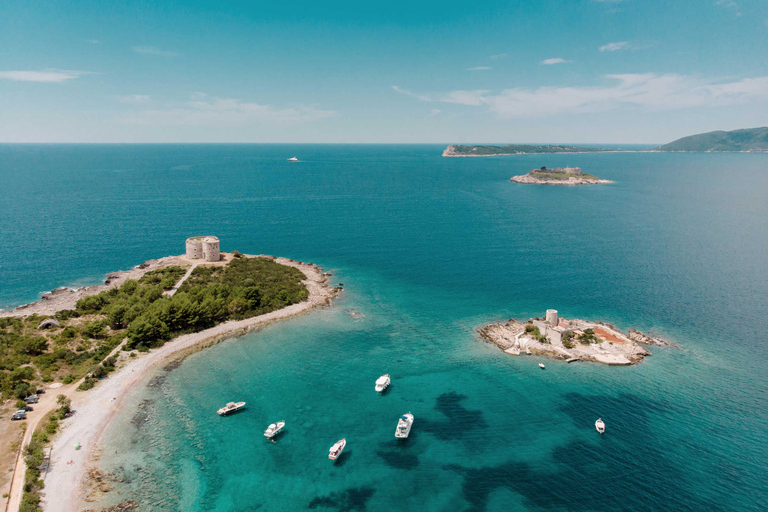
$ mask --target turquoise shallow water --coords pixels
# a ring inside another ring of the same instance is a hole
[[[159,370],[129,402],[108,433],[104,466],[129,479],[109,499],[137,498],[147,510],[577,510],[762,510],[767,500],[768,419],[766,344],[768,291],[768,155],[669,154],[537,155],[481,159],[443,159],[440,146],[141,145],[71,146],[0,146],[0,177],[4,190],[0,213],[0,305],[20,304],[55,286],[96,282],[107,272],[162,255],[181,252],[186,235],[218,233],[224,250],[276,254],[319,263],[347,290],[332,309],[316,311],[192,356],[172,371]],[[543,373],[534,358],[513,358],[475,339],[474,327],[497,318],[539,316],[550,306],[566,317],[590,318],[655,332],[678,343],[679,349],[652,348],[653,356],[634,368],[618,368],[549,362]],[[574,165],[617,183],[598,187],[567,188],[526,186],[507,182],[509,177],[540,166]],[[398,414],[410,411],[417,417],[411,440],[398,444],[392,438]],[[224,420],[214,410],[234,397],[248,401],[248,410]],[[269,422],[287,419],[287,431],[274,445],[260,435]],[[332,467],[326,449],[341,436],[350,440],[343,459]],[[393,374],[393,385],[385,397],[374,394],[373,381],[384,371]],[[596,416],[605,418],[609,431],[601,438],[593,430]],[[305,160],[297,164],[284,162],[290,155]]]

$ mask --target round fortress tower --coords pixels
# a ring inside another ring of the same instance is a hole
[[[202,243],[203,253],[203,259],[206,261],[220,261],[220,243],[218,238],[213,236],[209,236],[202,239]]]
[[[557,326],[559,322],[558,317],[558,311],[553,309],[548,309],[546,312],[546,322],[551,326]]]
[[[197,236],[195,237],[191,237],[186,240],[186,257],[190,259],[202,259],[205,261],[220,261],[220,243],[218,238],[214,236]]]
[[[190,259],[199,259],[203,257],[203,250],[202,237],[191,237],[186,240],[186,257]]]

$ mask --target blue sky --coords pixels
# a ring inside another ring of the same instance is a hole
[[[196,1],[139,2],[1,0],[0,9],[0,142],[482,142],[663,143],[691,133],[768,125],[768,3],[764,0],[569,0],[452,2],[391,0],[387,2]]]

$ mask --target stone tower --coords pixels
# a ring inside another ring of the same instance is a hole
[[[546,322],[551,326],[557,326],[559,322],[558,315],[558,311],[553,309],[548,309],[546,312]]]
[[[205,261],[220,261],[220,243],[218,238],[214,236],[198,236],[196,237],[191,237],[186,240],[186,257],[190,259],[202,259]]]

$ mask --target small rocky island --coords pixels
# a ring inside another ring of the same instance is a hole
[[[528,174],[511,177],[510,181],[526,184],[555,185],[586,185],[612,183],[610,180],[599,179],[598,177],[585,173],[579,167],[549,168],[543,166],[540,168],[531,170]]]
[[[579,360],[614,365],[629,365],[637,363],[651,353],[641,345],[669,346],[666,341],[632,329],[625,334],[609,324],[573,319],[558,318],[558,311],[549,309],[544,319],[534,318],[525,323],[512,319],[506,322],[493,323],[479,329],[480,336],[485,340],[496,345],[507,353],[514,355],[528,354],[543,355],[570,362]]]

